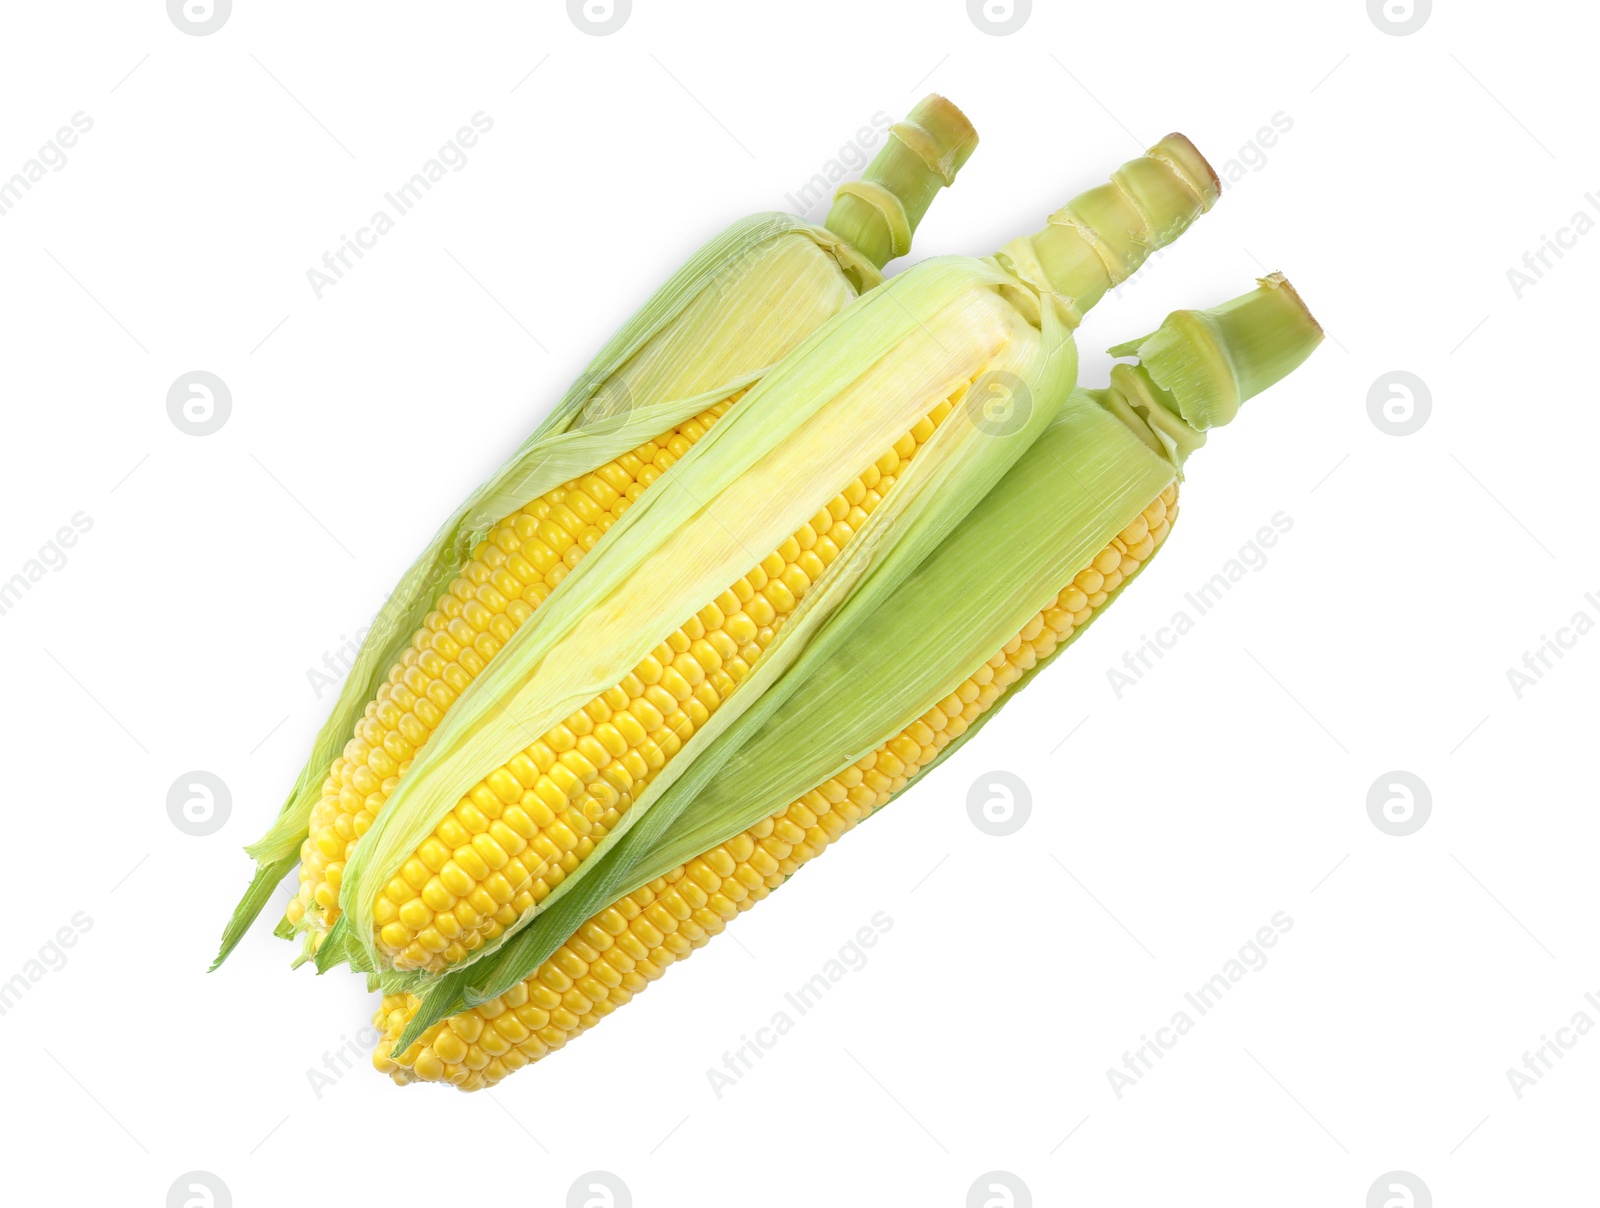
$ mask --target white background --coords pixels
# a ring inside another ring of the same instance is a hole
[[[1413,1171],[1441,1205],[1576,1204],[1591,1198],[1600,1036],[1589,1035],[1519,1100],[1505,1073],[1600,993],[1593,939],[1593,681],[1600,636],[1588,636],[1519,701],[1505,673],[1600,590],[1590,483],[1599,428],[1591,366],[1600,237],[1586,236],[1518,299],[1506,275],[1599,191],[1590,85],[1596,22],[1571,4],[1446,3],[1411,37],[1380,33],[1360,2],[1040,4],[1018,34],[980,33],[959,0],[739,5],[640,0],[619,34],[586,36],[557,3],[445,5],[241,1],[217,34],[186,37],[156,1],[9,5],[0,44],[0,177],[19,169],[78,110],[94,127],[0,222],[5,438],[0,453],[0,579],[17,572],[78,511],[94,526],[0,623],[9,859],[0,981],[20,971],[78,911],[94,925],[3,1018],[7,1201],[160,1205],[181,1172],[212,1171],[242,1206],[382,1195],[400,1202],[560,1205],[580,1172],[615,1171],[639,1204],[961,1204],[982,1171],[1014,1171],[1038,1203],[1360,1206],[1380,1173]],[[306,674],[372,613],[441,517],[529,431],[602,341],[702,240],[744,213],[777,208],[879,110],[897,117],[934,88],[969,112],[983,144],[918,231],[916,254],[990,252],[1172,128],[1187,132],[1222,172],[1279,112],[1293,125],[1190,234],[1084,325],[1084,383],[1103,381],[1106,346],[1150,329],[1169,308],[1217,303],[1282,268],[1331,336],[1292,381],[1253,403],[1190,462],[1182,524],[1140,585],[957,759],[593,1035],[485,1095],[391,1084],[362,1064],[317,1096],[307,1078],[374,1007],[356,978],[290,972],[267,915],[221,973],[203,972],[250,866],[238,850],[272,819],[325,712]],[[480,109],[495,125],[455,172],[319,302],[305,274]],[[719,1100],[706,1074],[879,910],[894,926],[855,972]],[[1105,674],[1281,510],[1294,527],[1256,570],[1120,700]],[[1119,1099],[1107,1074],[1279,910],[1294,927],[1229,997]],[[1000,768],[1033,786],[1032,818],[1010,839],[980,835],[964,810],[968,785]],[[167,386],[197,367],[228,382],[234,410],[222,431],[198,440],[168,421]],[[231,786],[232,817],[209,839],[182,835],[166,817],[168,786],[198,768]],[[1386,836],[1366,816],[1368,787],[1400,768],[1432,788],[1433,816],[1410,838]],[[1414,436],[1386,435],[1367,417],[1368,386],[1398,368],[1428,383],[1433,413]]]

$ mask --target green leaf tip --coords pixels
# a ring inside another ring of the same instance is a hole
[[[225,928],[218,952],[207,972],[214,971],[221,966],[243,938],[281,881],[296,864],[295,858],[285,858],[262,864],[257,869],[246,891]]]

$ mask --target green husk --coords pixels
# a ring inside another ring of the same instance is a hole
[[[891,141],[858,180],[840,185],[825,225],[880,265],[909,252],[911,236],[940,188],[950,185],[978,143],[977,134],[960,110],[936,94],[919,103],[904,120],[891,127]]]
[[[1195,372],[1169,377],[1176,389],[1159,387],[1152,378],[1163,368],[1144,361],[1146,337],[1110,348],[1112,356],[1140,356],[1139,364],[1113,366],[1110,389],[1081,391],[1181,470],[1188,455],[1205,442],[1204,433],[1179,417],[1190,414],[1203,422],[1212,419],[1199,408],[1205,400],[1223,396],[1233,401],[1228,417],[1210,423],[1219,427],[1237,414],[1237,406],[1284,379],[1304,362],[1324,338],[1322,329],[1281,272],[1260,279],[1255,290],[1209,311],[1173,312],[1158,330],[1169,335],[1176,329],[1187,330],[1198,343],[1190,348],[1183,339],[1162,340],[1158,355],[1184,365],[1204,358],[1213,368],[1211,373]],[[1033,666],[901,790],[902,795],[954,754],[1092,626],[1165,547],[1165,541],[1080,625],[1046,657]],[[1223,357],[1211,358],[1204,352],[1221,330]],[[1209,320],[1227,316],[1219,326],[1212,327]]]
[[[1307,357],[1321,339],[1321,329],[1282,274],[1274,273],[1260,279],[1256,289],[1211,310],[1182,310],[1171,313],[1154,333],[1109,349],[1112,356],[1138,356],[1143,374],[1164,396],[1165,407],[1197,432],[1232,422],[1241,403],[1287,375]]]
[[[660,640],[799,527],[932,408],[984,371],[1013,374],[1034,397],[1030,416],[1014,435],[996,439],[960,407],[933,435],[871,518],[805,597],[743,684],[657,776],[595,852],[540,905],[547,910],[585,881],[591,863],[648,817],[655,801],[742,712],[761,700],[817,630],[902,543],[924,554],[997,479],[1047,423],[1073,383],[1076,362],[1068,326],[1048,307],[1037,330],[999,295],[1016,280],[989,262],[950,258],[926,262],[834,319],[766,377],[608,532],[606,556],[582,560],[452,707],[346,865],[340,908],[349,916],[348,936],[366,948],[370,967],[382,967],[371,924],[373,902],[398,867],[480,777],[624,677]],[[514,927],[473,955],[482,960],[517,931]]]
[[[845,204],[835,229],[860,233],[869,246],[858,250],[836,232],[784,214],[758,214],[735,224],[703,246],[611,339],[512,458],[447,520],[375,617],[350,673],[274,825],[246,850],[259,866],[227,925],[212,970],[233,950],[296,861],[325,774],[391,667],[489,527],[554,486],[595,469],[756,380],[826,319],[883,280],[881,269],[892,251],[858,209]],[[902,198],[911,231],[939,188],[949,183],[976,143],[976,135],[955,106],[932,95],[914,108],[863,175],[890,200]],[[287,936],[293,932],[281,923],[274,933]]]
[[[1075,390],[1053,423],[963,524],[884,606],[832,652],[825,637],[812,647],[817,669],[795,668],[805,685],[726,763],[681,818],[671,840],[649,853],[617,891],[617,897],[654,879],[765,817],[844,768],[925,713],[1006,641],[1181,472],[1187,453],[1204,440],[1152,448],[1144,429],[1192,411],[1196,401],[1227,396],[1234,403],[1226,424],[1242,403],[1286,377],[1309,357],[1323,337],[1320,328],[1281,274],[1271,274],[1249,293],[1208,311],[1174,311],[1159,330],[1166,337],[1155,344],[1162,362],[1195,364],[1204,355],[1209,367],[1180,376],[1175,392],[1155,385],[1150,363],[1116,366],[1109,390]],[[1058,646],[939,756],[941,760],[982,725],[1060,651]],[[893,685],[874,700],[871,714],[840,713],[838,700],[861,706],[863,684]],[[1137,341],[1112,349],[1114,355],[1138,354]],[[807,753],[808,748],[842,752],[831,758]],[[1101,616],[1121,587],[1090,618]]]
[[[676,810],[672,827],[652,840],[637,831],[596,868],[582,894],[535,919],[518,950],[466,985],[465,1006],[504,992],[536,967],[596,910],[758,822],[856,761],[932,707],[997,649],[1169,483],[1177,471],[1086,392],[1074,391],[1041,436],[933,555],[898,577],[886,575],[839,615],[791,670],[788,697],[773,693],[677,782],[660,814]]]
[[[1074,392],[1048,428],[932,558],[897,576],[885,573],[830,624],[792,668],[788,699],[772,692],[728,734],[721,750],[700,759],[674,785],[661,816],[678,807],[671,827],[640,828],[622,842],[568,906],[550,909],[527,929],[544,935],[470,984],[467,1005],[503,992],[529,973],[597,909],[753,825],[853,763],[930,708],[998,648],[1171,481],[1175,470],[1083,392]]]
[[[1074,391],[1050,427],[956,532],[902,584],[839,641],[814,643],[809,666],[795,668],[802,685],[702,787],[670,836],[631,872],[615,897],[650,881],[766,817],[866,755],[927,711],[999,649],[1172,481],[1175,470],[1084,391]]]
[[[746,829],[875,749],[943,698],[1013,634],[1180,473],[1189,443],[1151,439],[1150,422],[1165,426],[1192,399],[1231,390],[1242,403],[1300,365],[1321,340],[1321,330],[1293,293],[1276,274],[1234,304],[1252,302],[1250,328],[1233,331],[1210,375],[1194,374],[1176,395],[1151,383],[1144,365],[1116,366],[1109,390],[1074,391],[1047,429],[955,531],[884,599],[857,598],[849,607],[869,614],[854,626],[847,610],[814,642],[786,679],[796,687],[759,716],[755,709],[679,781],[659,810],[676,812],[674,826],[651,844],[637,831],[597,867],[585,904],[573,899],[537,919],[489,969],[472,978],[472,968],[436,988],[395,1048],[400,1052],[438,1018],[503,993],[533,970],[596,910]],[[915,783],[949,757],[1086,630],[1085,624],[1032,669],[910,782]],[[1169,321],[1194,333],[1190,315],[1215,316],[1217,311],[1180,313]],[[1129,579],[1096,612],[1090,624],[1126,586]],[[1182,355],[1181,340],[1160,345]]]
[[[845,710],[834,704],[785,704],[803,685],[806,701],[826,701],[834,682],[894,655],[873,635],[883,607],[890,598],[916,601],[922,594],[907,586],[922,562],[966,515],[973,501],[948,494],[885,552],[806,649],[774,666],[782,674],[746,696],[742,709],[723,712],[685,750],[610,836],[544,903],[472,964],[409,987],[429,993],[396,1047],[401,1050],[437,1019],[502,992],[535,968],[583,920],[630,887],[640,884],[719,840],[697,846],[706,835],[731,835],[772,809],[765,802],[796,787],[795,797],[862,753],[854,744],[876,738],[886,720],[928,690],[916,676],[939,677],[942,658],[960,663],[987,641],[989,653],[1006,639],[982,632],[942,627],[937,610],[910,604],[917,617],[905,649],[914,651],[866,682],[908,685],[864,707],[858,690]],[[1106,510],[1096,495],[1139,498],[1134,514],[1172,477],[1173,466],[1096,405],[1080,405],[1075,420],[1041,456],[1014,446],[1030,446],[1067,401],[1077,370],[1069,335],[1079,313],[1102,294],[1115,274],[1103,259],[1096,278],[1083,259],[1041,255],[1031,242],[1019,239],[1003,261],[933,261],[906,272],[832,323],[752,392],[747,407],[776,383],[789,384],[784,372],[811,355],[848,366],[879,358],[884,310],[916,317],[904,335],[932,335],[936,350],[917,338],[919,358],[926,359],[954,337],[920,319],[930,291],[937,298],[950,268],[1005,297],[1051,340],[1059,340],[1063,372],[1025,374],[1018,395],[1032,403],[1025,426],[1012,435],[989,435],[968,406],[960,406],[927,447],[931,450],[956,422],[971,430],[978,444],[976,459],[1000,467],[1043,456],[1053,462],[1057,445],[1094,447],[1106,440],[1118,441],[1116,458],[1099,469],[1113,476],[1124,473],[1131,458],[1137,470],[1119,492],[1088,463],[1079,468],[1096,486],[1082,495],[1085,506]],[[791,741],[744,757],[743,748],[786,710],[820,709],[836,725],[859,721],[859,727]],[[1110,227],[1144,237],[1147,252],[1182,230],[1180,203],[1169,195],[1155,197],[1167,234],[1159,239],[1123,212]],[[1000,566],[1034,564],[1041,581],[1050,578],[1050,567],[1021,547],[990,541],[982,556]],[[1000,269],[999,264],[1029,264],[1031,282],[1074,282],[1075,295],[1066,297]],[[1210,201],[1179,178],[1171,183],[1193,219]],[[1107,514],[1105,537],[1087,548],[1087,559],[1128,522]],[[973,474],[1004,494],[1011,478]],[[926,450],[888,499],[912,482]],[[1096,241],[1106,241],[1106,232],[1090,231]],[[802,377],[803,391],[815,388]],[[758,668],[775,656],[770,650]]]

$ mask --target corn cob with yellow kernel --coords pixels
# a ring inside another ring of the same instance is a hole
[[[467,1090],[484,1088],[548,1053],[615,1010],[949,753],[1090,622],[1100,608],[1149,562],[1176,518],[1178,471],[1209,428],[1231,421],[1239,404],[1294,370],[1320,342],[1320,330],[1288,283],[1273,275],[1248,295],[1210,311],[1175,312],[1154,334],[1112,351],[1140,354],[1141,364],[1117,366],[1108,390],[1077,392],[982,503],[856,626],[827,627],[785,677],[798,683],[776,708],[727,733],[669,792],[657,811],[676,812],[670,828],[649,844],[635,832],[608,854],[602,873],[521,933],[470,987],[387,995],[373,1022],[384,1034],[373,1063],[397,1082],[445,1081]]]
[[[1064,208],[1039,234],[1014,241],[988,261],[950,257],[913,268],[828,322],[760,382],[607,533],[602,552],[580,561],[453,705],[409,761],[339,870],[338,920],[317,957],[321,969],[347,958],[357,969],[424,979],[477,962],[585,880],[591,862],[631,831],[678,778],[786,672],[819,630],[869,583],[882,591],[887,561],[909,568],[1005,473],[1062,406],[1076,378],[1073,331],[1087,308],[1213,204],[1217,189],[1209,168],[1186,139],[1172,135]]]
[[[1121,580],[1132,575],[1161,543],[1176,515],[1176,484],[1169,485],[1124,532],[996,653],[926,712],[873,752],[838,772],[777,813],[624,896],[591,918],[532,974],[490,1000],[431,1026],[398,1058],[393,1044],[422,1002],[414,993],[386,994],[373,1022],[382,1035],[373,1065],[402,1085],[415,1081],[447,1081],[464,1090],[482,1089],[546,1055],[627,1002],[678,960],[686,957],[898,792],[1021,678],[1093,616],[1095,596],[1102,602]]]
[[[942,403],[770,554],[659,643],[627,676],[476,783],[420,844],[375,902],[374,917],[380,948],[392,969],[440,971],[460,962],[544,900],[617,824],[632,802],[742,682],[809,590],[875,509],[882,495],[951,408]]]
[[[780,214],[760,214],[736,224],[702,248],[611,340],[514,458],[462,505],[403,579],[378,617],[277,823],[247,851],[258,863],[256,875],[225,931],[216,965],[233,949],[298,856],[302,881],[277,934],[305,933],[308,956],[335,923],[345,862],[422,746],[463,692],[628,507],[702,437],[767,369],[861,293],[883,281],[882,265],[908,251],[912,233],[939,189],[950,184],[978,141],[964,115],[944,98],[930,95],[891,129],[886,145],[859,180],[842,185],[823,228]],[[529,885],[549,885],[585,853],[613,809],[568,803],[541,820],[537,851],[550,859]],[[480,894],[460,894],[458,939],[493,929],[510,905]]]

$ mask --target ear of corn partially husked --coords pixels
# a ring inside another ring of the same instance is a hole
[[[882,265],[909,249],[910,236],[939,189],[951,183],[978,141],[964,115],[941,96],[929,96],[899,122],[861,180],[843,187],[823,228],[784,214],[760,214],[733,225],[700,249],[609,342],[518,452],[449,518],[375,619],[340,695],[275,825],[247,850],[259,868],[225,932],[216,965],[234,948],[298,856],[303,885],[278,933],[305,932],[309,954],[338,918],[337,898],[347,854],[381,808],[411,759],[471,682],[626,509],[779,359],[881,278]]]
[[[820,333],[763,383],[761,390],[792,388],[797,400],[778,409],[785,415],[836,390],[827,377],[850,383],[850,411],[879,407],[906,393],[908,365],[919,372],[953,354],[963,368],[949,378],[959,392],[975,381],[1009,380],[1016,410],[998,429],[991,427],[987,395],[971,390],[900,481],[872,522],[893,533],[895,502],[914,511],[917,473],[939,465],[928,456],[935,448],[962,448],[978,469],[962,483],[947,482],[945,504],[906,526],[913,536],[902,543],[881,540],[871,575],[856,577],[862,589],[840,588],[852,625],[869,612],[959,520],[966,508],[1049,422],[1076,380],[1070,333],[1080,314],[1139,266],[1148,253],[1176,236],[1216,197],[1214,177],[1187,139],[1173,135],[1114,175],[1113,181],[1070,202],[1035,238],[1015,241],[991,261],[941,260],[918,266],[874,294]],[[718,715],[643,799],[596,851],[626,842],[630,849],[647,848],[671,831],[685,794],[673,795],[672,782],[685,768],[701,784],[695,761],[730,726],[747,728],[775,706],[783,694],[768,692],[788,663],[770,660],[757,669],[760,691],[734,698],[741,707]],[[387,989],[427,988],[432,1016],[497,994],[484,988],[487,978],[502,983],[532,967],[523,945],[489,972],[472,962],[433,983],[383,981]],[[611,863],[593,856],[538,904],[574,925],[615,886]],[[787,487],[756,475],[754,507],[788,498]],[[999,331],[999,352],[974,357],[966,344]],[[598,866],[602,875],[582,889],[577,904],[557,905]],[[384,892],[397,891],[395,906],[406,906],[407,887],[389,882]],[[918,385],[909,396],[930,402],[941,396]],[[663,811],[653,805],[663,791],[680,804]],[[477,954],[480,960],[505,942],[498,937]],[[739,716],[753,705],[757,714],[746,724]],[[516,927],[537,914],[521,913]],[[846,622],[829,626],[836,636]]]
[[[879,600],[859,594],[834,617],[785,675],[798,685],[774,708],[748,711],[666,794],[682,805],[670,830],[648,844],[636,828],[597,864],[599,871],[581,890],[538,918],[481,971],[476,1004],[456,1001],[454,1014],[441,1011],[443,982],[424,1001],[406,992],[388,995],[373,1022],[384,1034],[373,1063],[397,1082],[445,1081],[469,1090],[488,1086],[551,1051],[612,1012],[956,748],[1069,643],[1153,556],[1176,517],[1177,482],[1184,459],[1244,401],[1296,369],[1320,341],[1321,331],[1288,284],[1275,274],[1249,294],[1209,311],[1177,311],[1153,334],[1113,350],[1141,360],[1114,368],[1110,389],[1074,392],[1024,455],[945,539]]]
[[[953,257],[924,262],[827,322],[763,378],[606,532],[602,555],[580,561],[464,691],[412,759],[342,868],[338,922],[318,955],[319,969],[341,961],[420,987],[428,977],[482,960],[584,881],[593,862],[640,824],[651,837],[654,804],[718,737],[764,697],[832,616],[860,594],[879,596],[933,548],[1046,427],[1076,381],[1074,330],[1084,311],[1213,203],[1216,181],[1186,138],[1171,136],[1059,213],[1043,231],[984,261]],[[1001,381],[1029,401],[996,430],[981,383]]]

